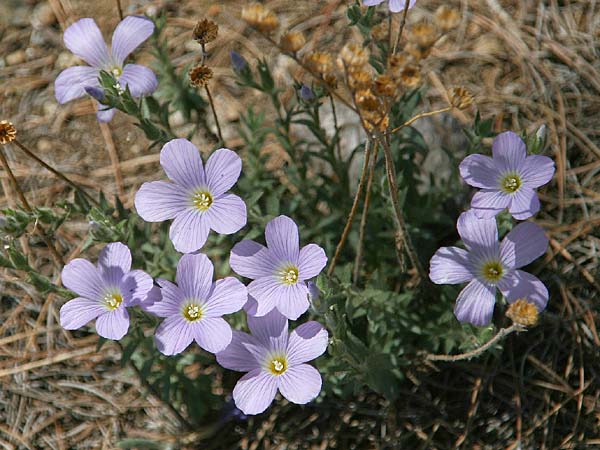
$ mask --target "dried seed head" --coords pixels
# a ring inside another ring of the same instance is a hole
[[[378,41],[384,41],[388,39],[389,33],[389,23],[385,20],[374,26],[371,30],[371,34],[374,39]]]
[[[506,314],[513,322],[527,327],[531,327],[537,324],[539,313],[537,308],[534,304],[529,302],[525,299],[520,299],[508,306]]]
[[[282,36],[280,41],[280,45],[283,51],[291,53],[295,53],[304,47],[306,40],[302,32],[287,32]]]
[[[378,95],[388,97],[395,97],[397,91],[397,87],[394,81],[390,76],[386,74],[382,74],[377,77],[374,83],[374,92]]]
[[[4,145],[13,141],[16,137],[17,132],[15,128],[11,122],[4,120],[0,121],[0,144]]]
[[[399,76],[399,80],[403,86],[409,88],[413,88],[420,84],[421,80],[421,75],[420,70],[417,66],[409,65],[405,66],[400,72]]]
[[[451,30],[455,28],[459,25],[461,17],[459,11],[450,7],[443,5],[436,10],[435,15],[435,22],[438,27],[442,30],[446,32]]]
[[[418,62],[428,57],[431,52],[432,47],[426,48],[421,47],[418,45],[413,43],[409,43],[404,49],[407,53],[414,61]]]
[[[203,87],[207,85],[209,81],[213,76],[213,71],[209,67],[202,65],[198,65],[189,70],[189,74],[190,84],[195,87]]]
[[[218,32],[218,25],[214,22],[205,18],[197,22],[194,28],[193,33],[193,38],[200,44],[204,45],[213,41],[217,38]]]
[[[465,109],[472,104],[474,99],[472,94],[469,91],[462,87],[457,87],[452,90],[450,98],[450,102],[453,107],[460,109]]]
[[[438,37],[436,30],[430,23],[426,22],[419,22],[412,27],[409,39],[420,47],[426,49],[431,47],[436,41]]]
[[[253,3],[242,9],[242,19],[255,28],[264,33],[270,33],[279,27],[279,21],[276,15],[269,9],[258,3]]]
[[[388,63],[390,70],[395,74],[399,74],[404,67],[408,64],[408,57],[404,53],[400,53],[392,55],[389,59]]]
[[[305,63],[311,71],[321,75],[330,74],[333,70],[333,59],[331,54],[323,52],[315,52],[305,57]]]
[[[350,43],[345,45],[341,51],[337,61],[340,70],[348,69],[349,70],[362,68],[368,64],[369,60],[369,53],[367,49],[354,43]]]
[[[371,86],[373,78],[372,74],[365,70],[358,69],[360,70],[353,70],[348,73],[348,83],[350,88],[354,91],[358,90],[367,89]]]
[[[380,102],[370,89],[365,89],[356,92],[355,97],[356,103],[358,107],[362,110],[367,111],[375,111],[380,110]]]
[[[370,132],[377,131],[384,132],[388,128],[389,124],[389,115],[384,115],[379,111],[372,112],[366,111],[362,113],[363,120],[363,125],[366,130]]]
[[[338,81],[336,76],[332,73],[329,73],[322,76],[325,83],[328,87],[332,89],[336,89],[338,85]]]

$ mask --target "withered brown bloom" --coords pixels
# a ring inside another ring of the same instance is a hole
[[[190,84],[195,87],[203,87],[207,85],[209,81],[213,76],[213,71],[208,67],[204,65],[198,65],[189,70],[189,74]]]
[[[450,7],[443,5],[436,10],[434,18],[437,26],[442,30],[446,32],[451,30],[455,28],[459,25],[461,17],[459,11]]]
[[[355,97],[356,103],[358,107],[362,110],[367,111],[375,111],[381,109],[381,104],[377,98],[370,89],[365,89],[356,92]]]
[[[193,36],[196,41],[200,44],[204,45],[213,41],[217,38],[218,32],[218,25],[214,22],[205,18],[197,22],[194,28],[193,32]]]
[[[460,109],[465,109],[472,104],[474,99],[472,94],[469,91],[462,87],[457,87],[452,90],[450,97],[450,104],[454,107]]]
[[[17,132],[15,128],[11,122],[4,120],[0,121],[0,144],[4,145],[13,141],[16,137]]]
[[[322,52],[313,52],[304,59],[305,63],[311,71],[321,75],[330,74],[333,70],[333,59],[330,53]]]
[[[351,90],[356,90],[367,89],[371,86],[373,78],[372,74],[365,70],[359,69],[357,70],[353,70],[348,73],[348,84]]]
[[[292,32],[288,32],[283,35],[280,40],[280,45],[283,51],[291,53],[295,53],[304,47],[306,40],[302,32],[293,31]]]
[[[409,65],[405,66],[400,72],[399,76],[399,80],[404,87],[413,88],[420,84],[421,80],[421,75],[420,70],[417,66]]]
[[[436,42],[438,38],[438,34],[434,26],[427,22],[419,22],[412,27],[409,39],[420,47],[424,49],[428,49]]]
[[[258,3],[253,3],[243,8],[241,16],[243,20],[260,31],[267,34],[278,28],[279,24],[279,20],[273,11]]]
[[[520,299],[508,306],[506,314],[507,317],[511,319],[514,323],[528,327],[531,327],[537,324],[539,313],[537,308],[534,304],[529,302],[525,299]]]
[[[341,70],[348,69],[348,70],[364,68],[369,62],[369,53],[367,49],[362,46],[355,43],[349,43],[343,47],[338,58],[338,65]]]
[[[374,85],[374,92],[378,95],[388,97],[395,97],[397,90],[397,86],[392,77],[386,74],[383,74],[378,76],[375,80]]]

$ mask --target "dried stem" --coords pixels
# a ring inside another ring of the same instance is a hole
[[[213,115],[216,124],[219,140],[220,138],[220,143],[224,146],[225,146],[225,142],[222,133],[220,125],[216,111],[214,103],[213,98],[208,87],[208,85],[205,85],[205,89]]]
[[[336,135],[336,147],[338,154],[338,158],[341,162],[342,157],[341,150],[341,145],[340,140],[338,120],[336,111],[335,102],[333,96],[329,93],[329,97],[332,110],[333,117],[334,123],[334,128]]]
[[[113,169],[114,173],[117,190],[119,196],[123,201],[125,197],[124,183],[122,172],[120,167],[120,163],[118,154],[110,129],[106,123],[99,123],[100,129],[106,144],[109,155]]]
[[[441,354],[443,355],[429,354],[426,355],[426,360],[431,361],[442,361],[453,362],[473,358],[479,356],[496,343],[511,333],[524,331],[527,329],[522,325],[515,323],[507,328],[500,329],[498,333],[487,342],[480,347],[472,351],[457,355],[451,355]]]
[[[334,256],[331,262],[327,274],[331,275],[333,272],[342,250],[344,246],[352,225],[355,216],[357,211],[364,184],[368,170],[371,153],[373,145],[370,139],[367,139],[365,143],[364,160],[362,171],[356,193],[355,194],[352,206],[338,244],[336,248]]]
[[[33,210],[20,187],[18,181],[11,170],[3,150],[0,149],[0,161],[4,169],[7,173],[13,185],[14,189],[17,193],[23,206],[28,212],[33,213]],[[36,224],[35,229],[43,240],[50,251],[53,257],[55,263],[60,269],[63,265],[62,258],[54,245],[47,235],[41,224]]]
[[[403,260],[402,251],[406,251],[408,255],[412,265],[416,270],[421,279],[425,279],[426,275],[416,253],[406,226],[403,213],[399,203],[398,192],[398,187],[396,181],[396,172],[392,153],[386,136],[380,136],[379,141],[383,147],[385,159],[385,165],[389,191],[394,213],[393,215],[396,227],[395,240],[398,257],[401,264]]]
[[[124,18],[123,11],[122,7],[121,2],[120,0],[116,0],[116,3],[119,16],[120,20],[123,20]]]
[[[406,20],[408,12],[410,0],[405,0],[405,4],[402,17],[400,26],[396,40],[394,45],[393,52],[392,54],[396,54],[406,22]]]
[[[392,134],[410,125],[416,121],[422,118],[427,117],[446,112],[450,111],[454,108],[451,106],[437,110],[418,114],[407,121],[401,125],[391,130],[386,134]]]
[[[91,195],[87,194],[81,187],[71,180],[58,170],[54,168],[45,162],[36,155],[23,144],[19,141],[15,139],[14,142],[17,146],[29,156],[45,168],[67,183],[80,192],[89,200],[95,205],[99,205],[98,201],[94,199]]]

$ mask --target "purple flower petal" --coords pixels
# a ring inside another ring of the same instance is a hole
[[[298,279],[301,281],[315,277],[321,272],[327,263],[327,257],[324,250],[319,246],[315,244],[309,244],[300,249],[299,260],[299,275]]]
[[[129,326],[129,315],[126,308],[122,305],[122,306],[112,311],[108,311],[98,317],[95,324],[97,333],[106,339],[119,340],[124,337],[128,330]]]
[[[535,276],[520,270],[515,270],[506,276],[498,283],[498,287],[509,303],[512,303],[519,299],[526,299],[529,303],[534,303],[539,311],[545,310],[549,298],[548,291],[545,285]]]
[[[208,159],[205,170],[207,183],[211,193],[216,197],[228,191],[238,181],[242,167],[242,162],[240,157],[233,151],[225,148],[222,148],[215,151]]]
[[[101,123],[106,123],[110,122],[113,118],[116,112],[116,108],[110,108],[106,109],[106,106],[99,104],[98,105],[99,110],[96,112],[97,121]]]
[[[467,184],[475,187],[487,189],[498,189],[498,180],[500,173],[492,158],[478,154],[468,155],[460,164],[459,168],[461,176]]]
[[[520,173],[523,180],[523,185],[532,188],[537,188],[546,184],[552,179],[555,171],[555,165],[553,160],[548,157],[540,155],[533,155],[526,158],[520,169]]]
[[[251,336],[246,333],[237,331],[233,331],[232,339],[228,347],[216,355],[217,362],[223,367],[232,370],[243,372],[249,372],[260,367],[259,363],[255,358],[253,354],[249,352],[246,346],[247,344],[257,346],[256,340]]]
[[[200,347],[211,353],[217,353],[224,350],[230,343],[232,338],[232,330],[228,323],[222,318],[206,317],[193,324],[193,337]]]
[[[275,307],[285,316],[291,320],[295,320],[308,309],[310,305],[308,301],[308,290],[305,283],[301,282],[294,285],[285,285],[274,275],[269,277],[263,277],[253,281],[248,286],[248,293],[255,298],[258,303],[256,315],[261,316],[265,315]]]
[[[144,17],[136,16],[128,16],[121,21],[117,26],[113,34],[111,52],[113,57],[118,64],[122,65],[127,56],[132,52],[147,39],[151,36],[154,31],[154,25],[152,21]]]
[[[279,262],[273,258],[267,248],[260,244],[250,240],[245,240],[236,244],[231,251],[230,258],[230,266],[236,273],[247,278],[254,279],[273,275]]]
[[[168,317],[180,314],[180,312],[184,298],[184,294],[178,286],[166,280],[159,279],[157,281],[160,286],[160,295],[159,299],[156,299],[154,303],[146,308],[147,311],[159,317]]]
[[[396,13],[404,11],[406,3],[406,0],[390,0],[389,3],[389,8],[390,12],[395,13]],[[417,0],[409,0],[408,9],[410,9],[415,5],[416,1]]]
[[[88,299],[82,297],[78,297],[69,301],[62,306],[60,310],[60,323],[63,328],[70,330],[79,329],[88,323],[107,311],[100,302]]]
[[[128,247],[120,242],[115,242],[106,245],[100,253],[98,260],[98,268],[102,275],[108,286],[118,286],[123,276],[129,272],[131,268],[131,264],[132,260],[131,253]]]
[[[498,249],[498,235],[496,221],[495,219],[479,219],[476,215],[474,211],[470,210],[461,214],[458,220],[457,225],[458,232],[467,248],[472,251],[480,255],[494,256]]]
[[[502,191],[486,189],[476,192],[471,202],[471,206],[478,218],[487,219],[493,218],[500,212],[508,207],[511,201],[511,197]]]
[[[63,268],[61,275],[63,285],[72,291],[83,297],[93,300],[100,301],[103,296],[106,286],[99,270],[93,264],[86,260],[78,258],[71,261]]]
[[[145,221],[152,222],[158,222],[174,218],[188,207],[190,203],[190,197],[186,190],[175,184],[163,181],[145,182],[136,194],[134,203],[138,213]]]
[[[192,190],[206,185],[205,174],[201,157],[197,148],[189,141],[185,139],[174,139],[165,144],[160,153],[160,163],[169,178],[173,181],[188,189]]]
[[[122,294],[125,306],[132,306],[144,304],[150,291],[154,286],[152,277],[143,271],[141,270],[134,270],[127,273],[120,281],[119,287]]]
[[[277,392],[277,382],[274,376],[260,369],[254,369],[242,377],[237,383],[233,392],[233,398],[236,405],[244,414],[251,415],[263,413],[272,402]]]
[[[518,135],[511,131],[507,131],[499,134],[494,140],[492,146],[492,150],[494,162],[501,172],[517,172],[520,167],[524,162],[526,158],[526,147],[524,142]]]
[[[152,70],[144,66],[135,64],[127,64],[124,68],[122,74],[119,78],[119,82],[124,89],[126,85],[128,86],[132,96],[137,97],[146,96],[152,94],[158,86],[158,82],[156,76]]]
[[[301,364],[301,365],[290,367],[277,379],[280,392],[288,401],[298,404],[305,404],[316,398],[321,390],[322,380],[318,371],[313,367],[307,364]]]
[[[55,80],[55,96],[58,103],[63,104],[74,99],[82,97],[86,94],[85,87],[94,87],[99,86],[98,77],[100,72],[96,68],[85,66],[77,66],[64,69]]]
[[[244,306],[244,310],[248,316],[255,316],[257,311],[258,305],[257,301],[252,297],[253,296],[248,295],[248,299]]]
[[[246,210],[246,206],[242,199],[236,195],[232,194],[225,194],[214,199],[212,205],[205,213],[206,220],[211,228],[220,234],[231,234],[235,233],[245,226],[247,221]]]
[[[205,254],[186,254],[181,257],[177,266],[176,279],[177,284],[186,298],[204,301],[209,298],[211,290],[214,271],[213,265]]]
[[[467,251],[456,247],[442,247],[436,251],[430,262],[430,272],[429,276],[432,281],[437,284],[457,284],[469,281],[474,278],[471,268],[471,264],[469,260],[469,255]]]
[[[293,263],[297,263],[299,258],[299,240],[298,227],[291,218],[281,215],[270,221],[266,226],[265,234],[267,245],[269,249],[279,261],[284,261]]]
[[[68,27],[64,33],[64,42],[66,46],[71,52],[80,57],[93,67],[100,68],[104,67],[110,60],[107,47],[101,32],[93,19],[89,18],[85,18],[79,20]]]
[[[328,333],[322,325],[314,321],[310,321],[299,326],[291,333],[289,337],[287,354],[290,365],[295,365],[304,363],[313,360],[324,353],[328,344]]]
[[[524,220],[531,217],[539,211],[540,207],[539,199],[536,192],[530,188],[523,185],[519,190],[512,195],[509,211],[514,218],[518,220]]]
[[[274,310],[262,317],[252,316],[247,316],[247,322],[252,334],[259,342],[263,347],[273,349],[274,342],[276,349],[281,350],[287,349],[288,341],[288,322],[286,318],[276,310]]]
[[[151,310],[154,304],[158,303],[162,300],[161,289],[157,286],[153,286],[148,292],[146,296],[139,304],[141,309],[149,313],[153,313]],[[170,315],[172,314],[167,314]]]
[[[203,247],[207,239],[210,229],[205,219],[199,211],[192,209],[188,209],[178,215],[172,223],[170,229],[169,236],[176,250],[183,253],[188,253],[196,251]]]
[[[532,222],[524,222],[519,224],[508,233],[504,238],[500,246],[500,251],[501,259],[504,265],[509,268],[519,268],[525,266],[544,254],[548,247],[548,240],[543,229],[538,225]]]
[[[373,6],[381,4],[384,0],[363,0],[363,5],[366,6]]]
[[[203,306],[204,313],[206,317],[221,317],[222,315],[234,313],[242,309],[248,298],[247,290],[245,285],[235,278],[231,277],[227,277],[216,282],[210,296]]]
[[[457,299],[454,311],[455,315],[459,321],[463,323],[467,322],[477,326],[481,326],[488,325],[491,321],[495,303],[495,296],[496,288],[482,283],[478,280],[474,279],[461,291]]]
[[[192,325],[180,316],[172,316],[165,319],[156,330],[155,337],[156,346],[160,352],[166,355],[172,355],[180,353],[186,349],[190,345],[194,338]]]
[[[308,310],[310,303],[308,299],[308,288],[305,283],[301,282],[294,285],[286,286],[276,306],[277,310],[286,317],[291,320],[295,320]]]

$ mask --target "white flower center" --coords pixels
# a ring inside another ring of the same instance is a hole
[[[273,358],[268,365],[268,369],[272,375],[282,375],[287,369],[288,364],[287,363],[287,359],[283,356],[279,356]]]
[[[198,191],[193,195],[192,201],[195,207],[202,212],[208,210],[213,203],[213,199],[211,195],[208,191]]]
[[[502,178],[500,182],[500,186],[501,190],[508,194],[512,194],[519,190],[522,185],[522,181],[520,176],[516,173],[506,173]]]
[[[123,71],[121,67],[115,66],[110,71],[115,78],[119,78],[122,75]]]
[[[299,268],[293,265],[288,265],[290,266],[286,266],[280,270],[279,275],[283,283],[289,285],[293,285],[298,282],[299,274]]]
[[[105,306],[108,310],[113,311],[118,308],[121,304],[123,300],[122,296],[120,293],[116,292],[111,292],[113,293],[107,293],[104,297],[102,301]]]
[[[189,321],[189,322],[193,322],[202,319],[203,313],[201,306],[195,303],[190,302],[183,307],[182,313],[185,319]]]

